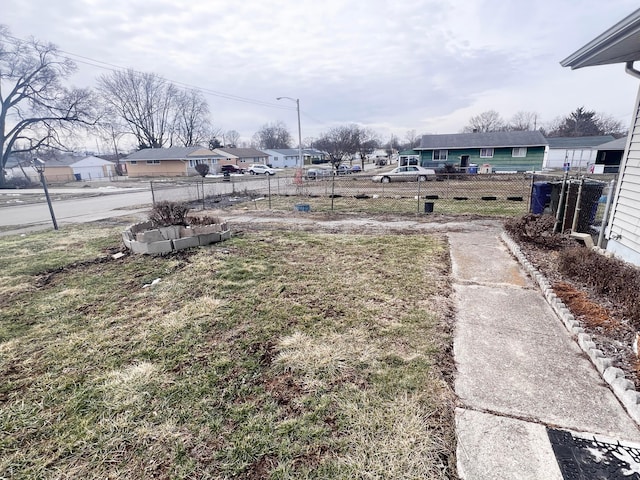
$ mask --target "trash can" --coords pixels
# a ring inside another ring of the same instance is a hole
[[[478,174],[478,165],[476,164],[469,164],[467,168],[467,173],[473,175]]]
[[[231,178],[230,173],[231,172],[225,171],[223,173],[223,181],[226,182],[230,182]]]
[[[75,181],[81,181],[81,174],[79,173],[75,173],[74,176],[75,177]]]
[[[531,208],[531,213],[536,214],[540,214],[544,213],[545,208],[550,204],[551,200],[552,186],[550,182],[542,181],[534,182],[532,187]]]
[[[434,202],[425,202],[424,205],[424,213],[433,213],[434,206]]]

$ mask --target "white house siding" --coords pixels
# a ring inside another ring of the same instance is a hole
[[[612,217],[609,223],[607,249],[624,260],[634,264],[640,266],[640,215],[637,214],[640,210],[640,89],[635,107],[636,114],[622,161],[614,203]]]
[[[597,153],[597,149],[587,148],[570,149],[564,148],[549,148],[548,155],[545,162],[543,164],[543,169],[563,169],[565,161],[569,163],[572,170],[585,170],[591,164],[595,163]]]

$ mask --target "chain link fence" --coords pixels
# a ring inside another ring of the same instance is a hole
[[[419,213],[472,214],[512,216],[524,214],[529,208],[531,189],[531,176],[522,174],[465,175],[453,174],[422,182],[415,181],[382,183],[374,182],[374,176],[362,174],[330,176],[308,179],[299,175],[288,176],[279,174],[274,176],[259,177],[244,175],[234,175],[224,178],[190,178],[151,182],[151,186],[154,202],[165,200],[191,202],[195,208],[214,208],[231,203],[241,204],[243,208],[259,210],[277,210],[327,212],[379,213]]]

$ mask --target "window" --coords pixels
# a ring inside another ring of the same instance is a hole
[[[435,161],[439,160],[444,161],[446,161],[448,156],[448,150],[434,150],[433,153],[433,160]]]
[[[160,160],[147,160],[146,163],[149,164],[160,164]]]
[[[527,148],[525,147],[514,147],[512,150],[512,157],[526,157],[527,153]]]
[[[492,148],[481,148],[480,151],[480,158],[493,158],[494,154],[494,149]]]
[[[131,161],[130,162],[131,165],[136,165],[137,163],[137,161],[135,160],[133,160]]]

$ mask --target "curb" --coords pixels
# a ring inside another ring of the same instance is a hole
[[[577,343],[586,354],[598,371],[603,379],[610,387],[636,424],[640,425],[640,395],[636,390],[632,381],[625,378],[624,372],[620,369],[612,366],[613,362],[610,358],[605,357],[602,351],[596,348],[595,344],[566,306],[556,295],[547,279],[531,264],[514,240],[510,238],[506,232],[502,232],[501,239],[524,268],[529,276],[536,282],[548,303],[569,332],[577,338]]]

